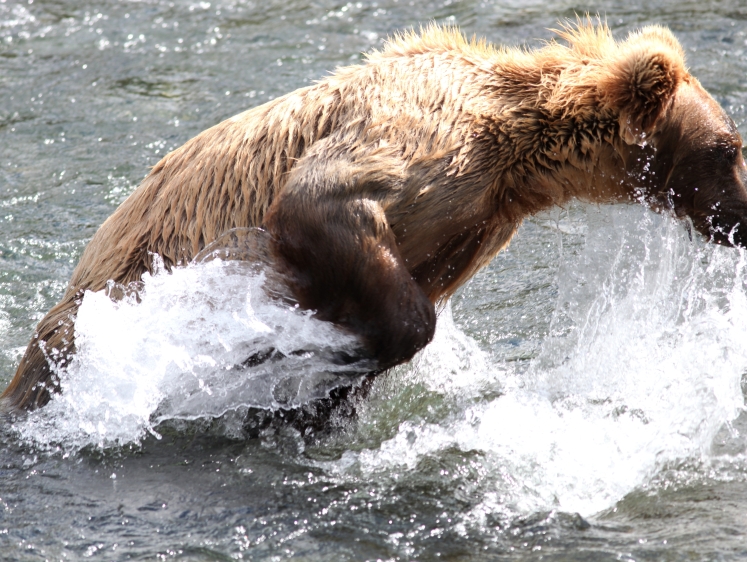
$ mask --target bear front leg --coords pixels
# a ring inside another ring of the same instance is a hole
[[[280,272],[293,296],[304,309],[314,310],[316,317],[333,323],[357,335],[365,345],[362,355],[376,361],[375,369],[383,369],[405,362],[432,340],[436,322],[434,306],[412,277],[399,253],[394,235],[388,224],[382,207],[372,196],[386,189],[381,183],[362,185],[354,172],[342,178],[336,165],[334,174],[324,174],[329,168],[315,166],[313,174],[305,174],[300,169],[293,174],[283,192],[270,209],[264,223],[271,236],[270,246]]]

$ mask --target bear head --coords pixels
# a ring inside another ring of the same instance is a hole
[[[609,63],[597,73],[597,92],[602,106],[617,118],[620,147],[629,181],[622,182],[636,191],[636,195],[656,210],[669,210],[679,218],[689,217],[696,229],[712,242],[747,247],[747,168],[742,152],[742,141],[735,124],[719,105],[686,69],[683,50],[670,31],[659,27],[649,27],[631,35],[626,41],[617,45]]]

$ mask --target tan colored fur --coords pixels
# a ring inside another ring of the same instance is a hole
[[[681,47],[668,30],[650,26],[618,44],[605,26],[582,22],[557,33],[567,44],[552,42],[538,50],[495,48],[483,42],[466,40],[457,30],[432,26],[419,33],[406,33],[391,40],[382,51],[370,54],[363,65],[339,69],[332,76],[229,119],[209,129],[162,159],[138,188],[101,227],[81,257],[62,302],[36,329],[47,348],[42,354],[34,338],[4,398],[7,409],[29,408],[46,402],[51,381],[46,355],[54,348],[64,357],[75,351],[71,331],[82,290],[102,290],[110,278],[123,284],[136,280],[151,267],[153,253],[161,255],[168,268],[189,262],[201,249],[231,228],[261,226],[296,168],[306,161],[311,171],[316,163],[341,179],[331,187],[341,199],[369,201],[379,229],[391,228],[400,258],[432,303],[449,296],[506,245],[524,217],[573,197],[602,202],[631,199],[632,187],[606,171],[625,168],[629,144],[639,142],[661,119],[678,84],[689,80]],[[62,317],[69,333],[62,334],[56,323]]]

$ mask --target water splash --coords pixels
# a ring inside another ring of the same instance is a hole
[[[448,308],[441,314],[434,342],[407,365],[382,378],[359,411],[359,420],[331,445],[343,451],[338,461],[313,461],[333,479],[420,479],[420,464],[457,450],[463,456],[478,455],[480,468],[463,525],[481,525],[496,514],[511,517],[548,509],[592,514],[606,508],[646,482],[668,461],[707,455],[715,433],[744,409],[740,381],[747,368],[747,298],[745,253],[690,240],[680,224],[634,207],[582,208],[575,210],[587,226],[581,245],[565,248],[557,276],[557,302],[548,337],[528,369],[495,360],[455,326]],[[353,350],[357,341],[300,310],[265,298],[261,278],[243,263],[216,260],[145,278],[140,304],[127,299],[114,303],[102,293],[87,293],[79,313],[76,336],[80,352],[63,378],[63,394],[15,428],[30,443],[62,443],[65,449],[136,442],[164,420],[213,417],[248,406],[289,407],[325,394],[333,386],[351,382],[346,370],[330,359],[336,350]],[[240,367],[248,358],[274,348],[283,356],[249,368]],[[548,264],[558,255],[547,253]]]
[[[321,465],[343,478],[369,479],[384,474],[409,474],[416,479],[420,462],[454,448],[481,454],[486,473],[479,485],[481,497],[467,519],[479,525],[490,513],[512,516],[546,510],[561,510],[589,515],[608,507],[645,482],[663,465],[676,459],[707,455],[715,433],[744,409],[740,381],[747,368],[747,291],[744,283],[746,267],[744,252],[690,241],[682,226],[669,218],[643,212],[635,206],[599,209],[584,208],[588,229],[582,249],[563,257],[558,277],[558,299],[551,332],[538,357],[520,374],[505,365],[497,365],[459,332],[447,314],[440,318],[436,339],[400,381],[440,381],[424,392],[438,392],[460,404],[435,422],[423,414],[401,418],[391,437],[364,451],[347,451],[340,460]],[[396,385],[390,385],[369,403],[373,411],[385,401],[396,400]],[[450,379],[442,365],[455,365],[469,357],[471,366]]]
[[[91,445],[105,447],[135,443],[164,420],[210,418],[245,407],[290,408],[327,395],[330,389],[353,382],[366,365],[339,365],[335,353],[352,352],[359,345],[356,339],[294,307],[268,298],[263,288],[264,276],[244,262],[217,260],[144,276],[141,294],[114,302],[103,292],[86,292],[76,320],[76,354],[69,368],[61,374],[62,394],[54,396],[50,404],[15,425],[21,437],[39,446],[49,443],[61,444],[67,450]]]

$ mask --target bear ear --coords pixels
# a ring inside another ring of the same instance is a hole
[[[603,71],[597,86],[604,104],[619,116],[620,135],[627,144],[640,144],[655,131],[660,120],[671,104],[677,88],[687,75],[683,52],[678,42],[670,32],[662,28],[653,27],[632,35],[624,43],[620,44],[616,54],[610,64]]]

